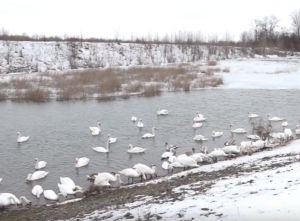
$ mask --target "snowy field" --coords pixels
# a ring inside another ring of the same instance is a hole
[[[300,89],[300,57],[287,57],[283,58],[279,57],[272,57],[270,58],[257,58],[237,59],[233,59],[225,60],[221,61],[221,67],[230,69],[230,73],[222,73],[224,84],[221,88],[236,89]]]
[[[185,185],[172,189],[173,192],[181,194],[175,199],[156,200],[155,198],[147,196],[139,196],[136,202],[127,204],[121,207],[116,208],[112,207],[86,215],[84,218],[70,220],[121,220],[125,219],[130,220],[214,220],[298,220],[300,216],[300,212],[298,208],[297,200],[300,196],[300,179],[299,175],[300,163],[300,141],[296,140],[287,146],[279,148],[275,150],[261,152],[250,156],[246,156],[205,166],[185,172],[180,173],[167,178],[161,178],[171,180],[175,177],[184,177],[191,173],[195,173],[204,172],[208,173],[221,171],[232,166],[239,167],[245,169],[252,167],[248,172],[244,172],[238,176],[226,176],[214,181],[211,186],[207,191],[197,191],[198,187],[208,181],[202,181]],[[160,179],[143,184],[136,185],[148,185],[154,182],[160,182]]]

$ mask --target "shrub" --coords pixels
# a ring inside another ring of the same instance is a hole
[[[7,94],[1,91],[0,92],[0,101],[1,101],[7,100],[7,96],[8,98]]]
[[[26,90],[23,95],[23,99],[24,101],[37,102],[45,102],[49,100],[50,98],[50,92],[47,90],[36,88],[38,89],[34,89]]]
[[[157,96],[161,94],[161,86],[157,84],[153,84],[149,85],[145,85],[144,87],[144,90],[143,95],[146,97]]]
[[[217,61],[213,60],[212,61],[208,61],[207,64],[209,66],[216,66],[217,65]]]

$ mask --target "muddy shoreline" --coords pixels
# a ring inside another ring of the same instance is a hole
[[[76,202],[60,205],[41,206],[39,207],[32,206],[20,208],[12,208],[0,212],[0,220],[10,221],[29,220],[39,221],[50,220],[61,220],[73,218],[80,218],[87,214],[91,213],[96,210],[103,210],[117,208],[119,208],[126,203],[131,203],[136,201],[143,197],[150,197],[154,200],[150,202],[173,201],[180,200],[181,196],[184,192],[179,193],[175,191],[171,191],[176,187],[201,181],[194,190],[198,193],[204,193],[218,180],[223,179],[227,179],[230,177],[238,177],[246,173],[253,173],[281,167],[291,164],[297,161],[294,157],[295,154],[288,154],[283,155],[278,155],[271,157],[265,157],[259,160],[262,162],[266,161],[274,162],[270,164],[257,165],[253,163],[249,165],[244,163],[230,166],[219,170],[208,172],[202,172],[173,177],[169,179],[162,179],[161,182],[154,183],[125,186],[121,188],[100,190],[90,192],[81,200]],[[286,160],[276,162],[271,160],[277,158],[283,158]]]

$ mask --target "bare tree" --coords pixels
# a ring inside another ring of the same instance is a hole
[[[300,10],[296,10],[298,11],[294,11],[291,16],[292,20],[292,25],[294,29],[295,33],[298,38],[300,38]]]

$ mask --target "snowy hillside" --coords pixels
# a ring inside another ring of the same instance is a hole
[[[196,61],[216,58],[220,59],[231,58],[250,55],[250,51],[237,48],[227,47],[191,45],[159,44],[144,44],[122,43],[101,43],[79,42],[28,42],[0,41],[0,74],[6,73],[25,72],[36,72],[57,71],[81,68],[93,68],[119,66],[148,65],[156,65],[172,63],[194,62]]]

